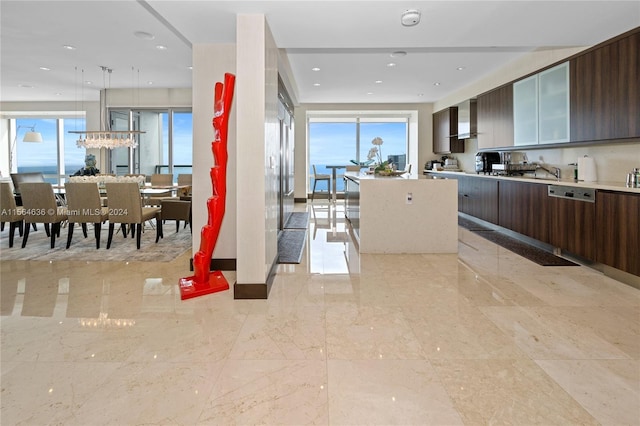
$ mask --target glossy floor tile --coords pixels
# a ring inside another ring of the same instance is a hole
[[[296,205],[296,210],[310,212],[309,236],[301,264],[280,265],[268,300],[234,300],[231,291],[180,301],[177,279],[189,274],[189,252],[170,262],[1,261],[0,311],[1,425],[145,425],[149,424],[212,425],[305,425],[459,425],[509,424],[526,425],[640,425],[640,291],[585,267],[542,267],[463,229],[459,229],[459,254],[360,255],[344,219],[344,204],[316,200],[311,206]],[[8,229],[0,233],[0,249],[7,247]],[[227,272],[227,279],[233,283],[236,274]]]

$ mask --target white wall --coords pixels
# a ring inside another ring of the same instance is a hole
[[[264,15],[254,14],[239,14],[237,18],[237,88],[236,95],[237,101],[238,179],[237,246],[237,284],[266,283],[271,266],[277,257],[277,241],[278,177],[276,165],[279,154],[277,107],[277,49]]]
[[[193,212],[193,242],[192,253],[196,253],[200,246],[200,231],[207,222],[207,199],[212,196],[212,185],[209,171],[214,164],[211,142],[216,138],[212,124],[214,112],[214,90],[216,82],[224,82],[224,73],[236,73],[236,46],[232,44],[197,44],[192,47],[193,65],[192,84],[193,88],[191,97],[193,124],[193,188]],[[236,173],[237,165],[236,158],[237,148],[236,125],[236,100],[234,96],[228,126],[227,192],[225,214],[213,257],[219,259],[236,259]]]

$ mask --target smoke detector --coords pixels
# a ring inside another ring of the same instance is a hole
[[[420,19],[421,15],[419,10],[411,9],[404,11],[401,16],[401,21],[403,26],[413,26],[417,25],[420,21]]]

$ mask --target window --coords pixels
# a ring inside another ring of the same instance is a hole
[[[59,167],[58,156],[59,148],[58,127],[64,128],[64,120],[53,118],[19,118],[14,120],[13,127],[16,131],[12,147],[13,148],[12,169],[19,173],[34,172],[41,172],[45,175],[45,180],[54,184],[59,183],[59,177],[64,169]],[[32,126],[36,132],[41,133],[43,141],[42,143],[33,143],[23,142],[24,135],[27,131],[31,131]],[[81,163],[84,164],[84,155]]]
[[[110,110],[112,128],[118,130],[139,129],[145,132],[139,136],[138,147],[133,150],[132,160],[129,159],[129,149],[123,148],[112,150],[111,155],[111,163],[115,173],[122,175],[128,173],[140,173],[149,176],[155,173],[173,173],[176,181],[178,173],[191,173],[192,161],[192,114],[190,110],[159,109],[139,110]]]
[[[380,149],[384,160],[388,160],[394,163],[398,169],[404,170],[408,161],[408,127],[409,119],[408,115],[394,116],[382,114],[362,115],[330,115],[322,114],[316,115],[310,114],[308,118],[309,185],[308,192],[313,188],[313,165],[315,165],[317,173],[331,174],[331,169],[326,165],[346,165],[354,162],[366,162],[369,151],[373,146],[370,142],[376,137],[381,137],[384,142]],[[336,179],[336,191],[340,192],[344,190],[344,183],[342,179]]]

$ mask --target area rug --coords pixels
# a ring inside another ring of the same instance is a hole
[[[309,224],[309,214],[306,212],[294,212],[290,214],[290,215],[284,227],[286,229],[307,229]]]
[[[278,263],[283,264],[299,264],[301,261],[304,248],[307,236],[307,230],[283,230],[278,239]]]
[[[88,228],[88,237],[84,239],[80,225],[75,227],[73,237],[70,248],[66,250],[67,228],[63,228],[54,249],[50,249],[50,239],[46,235],[43,225],[38,224],[38,231],[31,232],[25,249],[21,249],[22,239],[16,231],[13,248],[9,248],[9,242],[8,225],[0,234],[0,260],[33,260],[56,261],[129,261],[152,262],[168,262],[175,259],[186,251],[191,249],[192,241],[189,229],[182,229],[177,234],[172,223],[167,222],[164,227],[164,236],[156,245],[155,240],[155,230],[147,228],[142,234],[140,251],[136,249],[136,239],[129,236],[126,240],[120,232],[114,235],[111,248],[106,250],[108,231],[106,226],[102,229],[100,249],[95,249],[95,240],[92,227]]]

